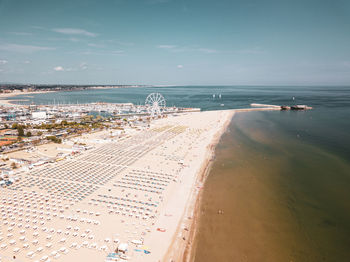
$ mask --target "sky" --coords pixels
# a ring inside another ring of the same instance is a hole
[[[43,84],[138,84],[165,85],[350,85],[350,0],[164,0],[29,0],[0,0],[0,82]]]

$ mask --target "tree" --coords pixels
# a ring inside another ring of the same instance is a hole
[[[40,136],[44,133],[40,131],[36,134],[39,136]]]
[[[16,169],[17,167],[16,163],[14,162],[12,162],[11,167],[12,169]]]
[[[17,126],[18,136],[23,137],[24,135],[24,130],[22,126],[19,125]]]
[[[62,143],[62,140],[58,138],[55,136],[48,136],[45,138],[55,143]]]
[[[29,130],[26,134],[27,137],[31,137],[32,135],[32,134]]]
[[[18,126],[17,123],[13,123],[15,124],[12,124],[12,129],[17,129]]]

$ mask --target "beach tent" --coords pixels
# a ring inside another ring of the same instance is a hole
[[[119,245],[117,249],[117,253],[118,252],[126,253],[128,249],[128,244],[126,243],[123,243],[119,244]]]

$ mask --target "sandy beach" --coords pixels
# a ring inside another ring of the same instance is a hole
[[[14,105],[13,101],[28,101],[26,100],[10,100],[6,98],[8,98],[17,96],[22,95],[27,95],[43,93],[47,93],[56,92],[54,91],[41,91],[27,92],[23,92],[17,91],[19,92],[5,93],[0,93],[0,105],[5,105],[9,106]]]
[[[192,223],[194,206],[201,186],[201,174],[205,171],[212,156],[214,146],[230,121],[234,111],[213,111],[183,114],[153,121],[150,129],[130,134],[127,139],[96,145],[94,149],[85,152],[77,157],[18,174],[20,180],[7,188],[2,188],[0,209],[2,217],[1,223],[0,246],[2,261],[10,261],[13,256],[20,261],[48,261],[54,259],[60,261],[104,261],[110,253],[109,259],[136,261],[180,261],[187,245],[189,228]],[[124,254],[114,254],[116,249],[122,243],[126,244],[128,251]]]

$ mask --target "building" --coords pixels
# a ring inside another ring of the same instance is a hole
[[[47,116],[46,112],[42,111],[38,111],[36,112],[32,112],[31,116],[33,120],[34,119],[46,119],[47,117]]]

